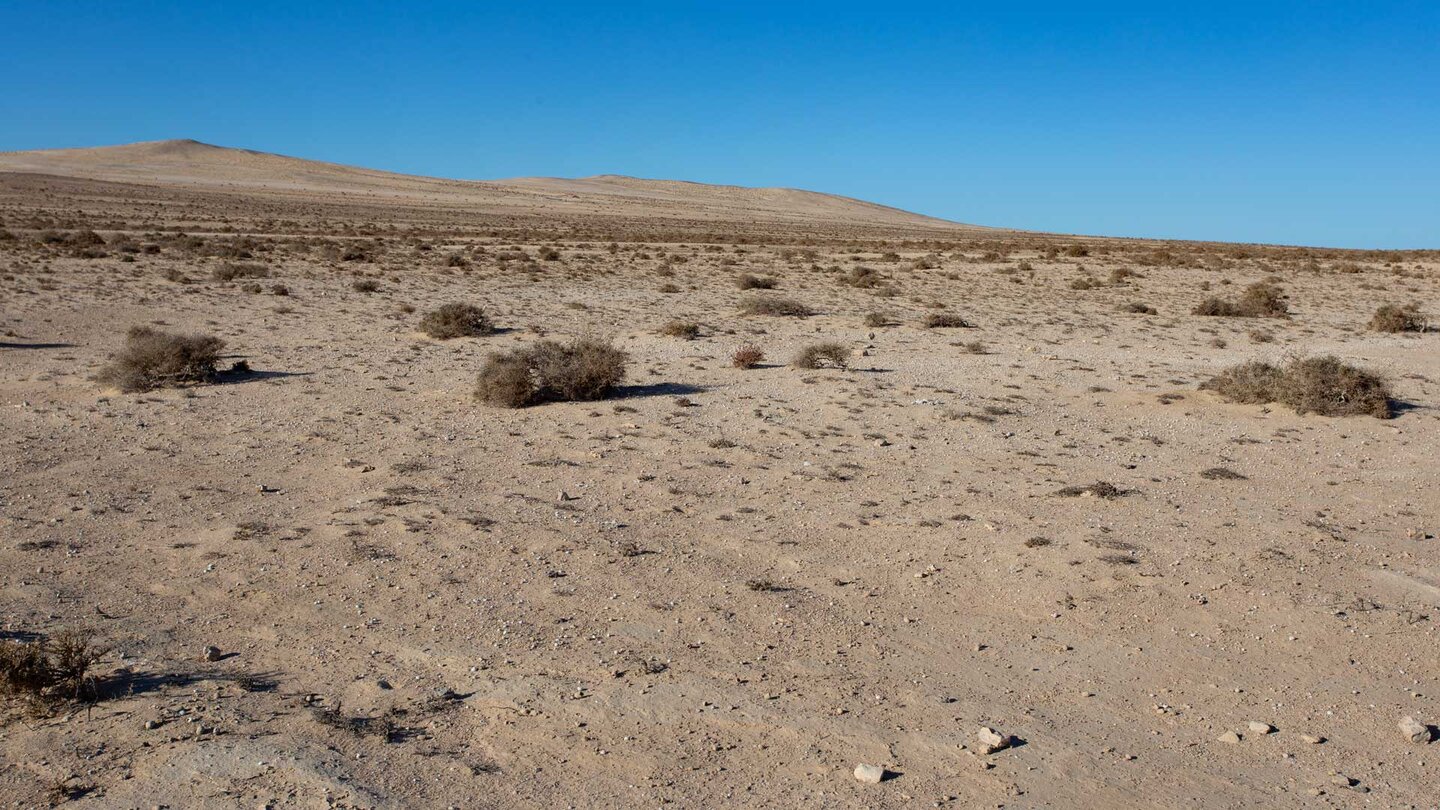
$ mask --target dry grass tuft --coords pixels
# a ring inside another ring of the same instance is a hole
[[[701,328],[698,323],[676,320],[671,320],[661,327],[660,333],[666,336],[689,340],[697,339],[701,333]]]
[[[1212,390],[1228,401],[1249,404],[1281,403],[1292,408],[1299,414],[1313,413],[1329,416],[1369,415],[1386,419],[1393,415],[1392,399],[1388,384],[1377,375],[1347,364],[1332,356],[1295,359],[1283,367],[1256,360],[1231,367],[1199,386],[1204,390]]]
[[[224,342],[213,336],[172,334],[144,326],[135,326],[127,332],[125,348],[97,375],[98,382],[129,392],[146,391],[161,387],[203,383],[213,379]]]
[[[555,401],[589,401],[603,399],[623,380],[628,356],[608,342],[592,338],[578,338],[566,344],[544,339],[526,348],[490,355],[480,373],[476,391],[476,397],[490,405],[514,408]]]
[[[419,326],[420,331],[435,339],[447,339],[486,335],[494,331],[494,327],[488,316],[477,306],[461,303],[450,303],[442,306],[424,315]]]
[[[763,277],[746,273],[738,276],[736,280],[737,286],[742,290],[762,289],[766,290],[773,289],[778,286],[778,280],[772,277]]]

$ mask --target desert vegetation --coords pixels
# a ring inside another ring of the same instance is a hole
[[[1393,401],[1388,384],[1375,374],[1345,363],[1333,356],[1296,358],[1280,366],[1255,360],[1231,367],[1202,384],[1201,389],[1211,390],[1232,402],[1256,404],[1281,403],[1301,414],[1313,413],[1326,416],[1368,415],[1386,419],[1393,415]]]
[[[100,383],[127,392],[139,392],[164,387],[205,383],[214,379],[224,342],[214,336],[174,334],[145,326],[134,326],[126,334],[123,347],[96,377]]]
[[[596,338],[582,337],[566,342],[543,340],[524,348],[490,355],[480,372],[476,390],[476,397],[487,404],[509,408],[518,408],[548,402],[567,402],[597,400],[607,397],[624,378],[627,360],[626,354],[609,343]]]

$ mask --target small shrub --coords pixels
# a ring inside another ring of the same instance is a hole
[[[1131,302],[1122,307],[1122,312],[1134,314],[1153,315],[1157,315],[1158,311],[1153,307],[1143,303],[1137,302]]]
[[[1373,331],[1396,333],[1411,331],[1425,331],[1428,324],[1424,316],[1420,313],[1418,304],[1412,303],[1407,305],[1384,304],[1377,309],[1369,323],[1369,329]]]
[[[269,269],[262,265],[252,264],[226,263],[216,268],[211,274],[216,281],[228,282],[243,278],[247,279],[264,278],[270,275]]]
[[[792,366],[803,369],[816,369],[827,367],[843,369],[847,368],[850,356],[850,350],[842,344],[834,342],[822,342],[803,347],[794,357],[791,362]]]
[[[973,325],[960,315],[952,313],[940,313],[939,312],[929,314],[924,321],[925,328],[971,328]]]
[[[1249,286],[1236,301],[1215,297],[1207,298],[1193,310],[1193,314],[1204,316],[1221,317],[1260,317],[1281,318],[1289,316],[1288,308],[1283,291],[1273,283],[1261,281]]]
[[[1228,401],[1249,404],[1281,403],[1292,408],[1299,414],[1313,413],[1329,416],[1369,415],[1385,419],[1393,415],[1391,393],[1385,381],[1372,373],[1344,363],[1332,356],[1295,359],[1282,368],[1265,362],[1252,361],[1232,367],[1202,384],[1200,389],[1214,391]]]
[[[144,326],[135,326],[127,332],[125,346],[109,365],[102,369],[97,379],[103,384],[115,386],[126,392],[146,391],[165,386],[208,382],[214,377],[223,341],[213,336],[172,334]]]
[[[352,287],[355,291],[365,293],[372,293],[377,292],[380,288],[379,282],[373,279],[364,278],[355,280],[352,284]]]
[[[699,323],[676,320],[672,320],[665,324],[660,331],[662,335],[688,340],[693,340],[699,337],[701,332]]]
[[[864,324],[869,327],[876,328],[887,327],[893,323],[893,319],[888,314],[877,312],[869,312],[864,318]]]
[[[813,314],[813,310],[802,303],[793,299],[778,296],[766,295],[758,295],[742,301],[740,308],[741,314],[748,315],[775,316],[807,317]]]
[[[1249,337],[1253,343],[1269,343],[1274,341],[1275,337],[1273,333],[1267,330],[1259,329],[1254,329],[1249,332]]]
[[[485,335],[494,331],[494,326],[483,310],[474,305],[462,303],[449,303],[425,314],[420,322],[419,330],[435,339],[447,339]]]
[[[479,375],[476,396],[488,404],[513,408],[554,401],[588,401],[602,399],[624,378],[627,355],[607,342],[592,338],[578,338],[566,344],[544,339],[526,348],[490,355]]]
[[[762,277],[747,273],[738,276],[736,282],[740,290],[762,289],[766,290],[773,289],[778,286],[778,280],[771,277]]]
[[[765,359],[765,353],[756,345],[746,345],[736,349],[732,356],[732,364],[735,368],[746,369],[754,368]]]
[[[870,267],[858,266],[853,268],[841,278],[841,283],[856,288],[865,289],[874,288],[880,285],[884,279],[879,272]],[[899,261],[897,256],[895,260]]]
[[[69,630],[39,642],[0,641],[0,694],[49,702],[80,699],[87,690],[94,692],[89,670],[102,653],[91,646],[89,635],[83,631]]]

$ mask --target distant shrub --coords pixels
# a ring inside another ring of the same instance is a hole
[[[879,312],[871,312],[866,314],[863,321],[866,326],[874,328],[879,328],[888,326],[892,324],[893,320],[889,315]]]
[[[740,312],[745,315],[782,316],[805,317],[813,314],[813,310],[802,303],[793,299],[770,295],[758,295],[742,301],[740,308]]]
[[[1153,307],[1140,302],[1132,302],[1123,306],[1121,310],[1123,312],[1134,314],[1154,315],[1158,314],[1158,310]]]
[[[804,369],[816,369],[828,366],[841,369],[847,368],[850,356],[850,350],[842,344],[834,342],[822,342],[805,346],[795,355],[791,362],[792,366]]]
[[[127,392],[145,391],[161,387],[206,382],[214,377],[223,341],[213,336],[172,334],[144,326],[135,326],[128,331],[124,348],[96,377],[102,384],[111,385]]]
[[[1369,323],[1369,329],[1380,332],[1397,333],[1411,331],[1425,331],[1428,325],[1426,318],[1420,313],[1418,304],[1411,303],[1406,305],[1384,304],[1377,309]]]
[[[545,339],[525,348],[491,355],[481,369],[476,391],[477,397],[486,403],[503,407],[517,408],[552,401],[586,401],[603,399],[624,379],[627,354],[604,341],[592,338],[578,338],[566,344]]]
[[[842,283],[852,287],[864,289],[874,288],[882,284],[883,278],[879,272],[872,268],[861,266],[856,266],[840,279]],[[895,260],[898,260],[898,255]]]
[[[212,276],[216,281],[228,282],[243,278],[247,279],[264,278],[270,275],[269,269],[263,265],[250,263],[226,263],[212,270]]]
[[[1372,373],[1347,364],[1332,356],[1295,359],[1283,367],[1263,362],[1253,361],[1233,366],[1199,386],[1205,390],[1212,390],[1229,401],[1252,404],[1276,402],[1289,406],[1300,414],[1313,413],[1330,416],[1369,415],[1384,419],[1393,415],[1391,393],[1385,381]]]
[[[969,328],[974,326],[960,315],[952,313],[935,312],[928,315],[923,323],[926,328]]]
[[[449,303],[425,314],[420,321],[419,330],[432,338],[445,339],[486,335],[494,330],[492,322],[482,309],[474,305],[462,303]]]
[[[676,320],[671,320],[661,327],[661,334],[671,337],[692,340],[700,336],[701,331],[699,323]]]
[[[735,368],[752,369],[765,359],[765,353],[756,345],[745,345],[735,350],[732,356],[732,364]]]
[[[377,280],[365,278],[355,280],[352,284],[352,288],[356,291],[364,293],[373,293],[378,291],[381,286]]]
[[[1287,317],[1289,313],[1283,290],[1275,284],[1262,281],[1248,286],[1237,301],[1212,297],[1205,300],[1193,310],[1193,314],[1204,316],[1227,317],[1261,317],[1280,318]]]
[[[778,286],[778,280],[771,277],[762,277],[746,273],[737,277],[736,281],[737,285],[741,290],[762,289],[767,290],[772,289]]]

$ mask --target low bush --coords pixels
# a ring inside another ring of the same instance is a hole
[[[732,356],[732,364],[735,368],[746,369],[754,368],[765,359],[765,353],[756,345],[746,345],[736,349]]]
[[[1377,309],[1368,325],[1370,330],[1382,332],[1395,333],[1413,331],[1425,331],[1428,325],[1427,320],[1420,312],[1418,304],[1412,303],[1407,305],[1385,304]]]
[[[802,303],[793,299],[778,296],[758,295],[742,301],[740,308],[741,314],[748,315],[775,316],[807,317],[813,314],[813,310]]]
[[[1239,299],[1232,300],[1213,297],[1206,299],[1193,310],[1193,314],[1204,316],[1221,317],[1259,317],[1280,318],[1287,317],[1289,313],[1283,290],[1275,284],[1262,281],[1251,285],[1245,289]]]
[[[425,314],[420,321],[419,330],[432,338],[445,339],[486,335],[494,331],[494,326],[483,310],[474,305],[462,303],[449,303]]]
[[[87,632],[70,630],[40,641],[26,642],[5,640],[0,642],[0,695],[50,702],[82,699],[89,690],[93,695],[94,687],[89,671],[101,653],[92,647]]]
[[[135,326],[128,331],[124,348],[98,375],[99,382],[130,392],[151,390],[159,387],[203,383],[213,379],[224,342],[218,338],[206,335],[185,335],[163,332],[147,326]]]
[[[579,338],[565,344],[549,340],[542,340],[525,348],[491,355],[481,369],[476,390],[477,399],[492,405],[514,408],[555,401],[587,401],[603,399],[623,380],[628,359],[626,353],[607,342],[592,338]]]
[[[1234,366],[1200,385],[1203,390],[1212,390],[1228,401],[1252,404],[1280,403],[1291,407],[1299,414],[1313,413],[1329,416],[1369,415],[1386,419],[1393,415],[1393,402],[1388,385],[1383,379],[1365,370],[1346,364],[1333,356],[1293,359],[1283,367],[1264,362],[1252,361]]]
[[[767,290],[772,289],[778,286],[777,279],[770,277],[762,277],[747,273],[739,275],[736,281],[737,285],[741,290],[762,289]]]
[[[694,340],[700,336],[700,327],[698,323],[676,320],[671,320],[661,327],[660,331],[662,335],[688,340]]]
[[[821,342],[803,347],[794,357],[791,362],[792,366],[803,369],[817,369],[827,367],[843,369],[847,368],[850,356],[850,350],[842,344],[835,342]]]
[[[212,270],[212,276],[216,281],[228,282],[243,278],[245,279],[264,278],[270,275],[269,269],[262,265],[250,263],[226,263]]]
[[[929,314],[924,321],[925,328],[971,328],[973,325],[960,315],[952,313],[944,313],[939,312]]]

